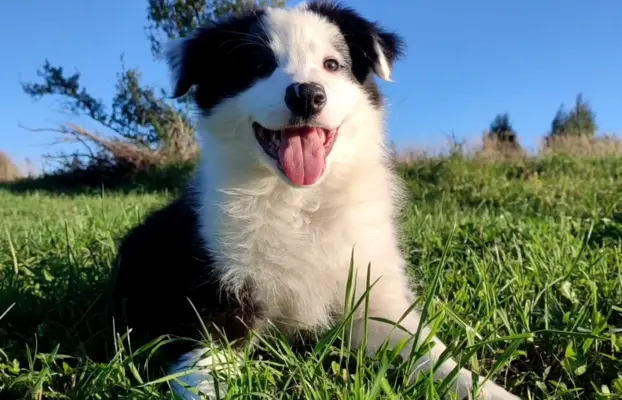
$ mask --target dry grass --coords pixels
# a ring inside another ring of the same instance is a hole
[[[111,155],[112,159],[133,165],[139,169],[179,162],[191,161],[198,156],[199,147],[192,133],[179,117],[178,121],[171,126],[169,137],[165,144],[154,149],[124,140],[120,140],[116,138],[110,139],[96,132],[92,132],[72,123],[64,124],[56,129],[30,129],[34,131],[46,131],[58,134],[57,143],[79,143],[88,151],[84,155],[93,160],[98,158],[101,154],[101,150]]]
[[[537,152],[530,154],[516,144],[499,141],[484,136],[478,143],[469,143],[465,140],[459,141],[450,138],[446,147],[432,151],[416,149],[402,149],[395,152],[398,163],[410,164],[425,160],[441,158],[449,154],[457,154],[462,157],[484,162],[515,162],[519,163],[528,159],[547,157],[562,155],[583,158],[617,157],[622,155],[622,138],[613,134],[604,134],[595,137],[579,136],[572,136],[549,138],[543,139]]]
[[[545,155],[552,155],[559,154],[583,157],[595,157],[622,156],[622,139],[612,134],[605,134],[597,137],[577,136],[572,136],[545,138],[542,142],[539,153]]]
[[[9,156],[6,152],[0,151],[0,183],[4,183],[14,181],[22,176],[17,166]]]
[[[502,141],[489,136],[485,136],[480,146],[473,151],[473,157],[480,161],[520,161],[525,159],[528,155],[526,151],[522,149],[520,145],[516,142],[512,142]]]

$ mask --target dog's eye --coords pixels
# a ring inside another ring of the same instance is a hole
[[[332,72],[333,72],[337,71],[340,67],[340,65],[338,61],[332,58],[329,58],[324,61],[324,68],[329,71]]]

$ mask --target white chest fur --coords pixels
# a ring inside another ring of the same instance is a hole
[[[332,316],[342,311],[351,256],[354,249],[356,267],[364,276],[369,262],[376,275],[401,275],[403,263],[397,247],[392,217],[392,181],[390,172],[378,164],[371,174],[354,174],[345,181],[324,182],[321,189],[293,189],[277,178],[258,172],[257,176],[244,180],[250,184],[237,184],[235,190],[218,191],[204,187],[201,194],[201,211],[202,233],[215,257],[225,285],[234,291],[239,290],[249,281],[253,283],[258,301],[265,304],[270,321],[285,330],[289,328],[324,329],[332,322]]]

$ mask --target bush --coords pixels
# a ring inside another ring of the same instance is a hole
[[[12,160],[6,152],[0,151],[0,183],[11,182],[21,177],[22,176],[19,170],[16,165]]]
[[[586,135],[560,135],[556,136],[549,136],[545,138],[540,152],[547,155],[557,154],[561,154],[585,157],[593,157],[622,156],[622,140],[612,135],[605,135],[593,137]]]

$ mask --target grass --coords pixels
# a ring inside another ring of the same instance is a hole
[[[525,399],[622,399],[622,159],[614,157],[582,158],[556,155],[511,162],[484,163],[458,156],[420,160],[399,170],[407,182],[411,200],[401,218],[403,245],[421,301],[441,338],[474,370],[484,374],[494,370],[494,379]],[[160,379],[136,353],[155,351],[157,345],[134,350],[122,331],[114,335],[111,323],[100,310],[98,301],[113,259],[118,238],[149,211],[172,198],[166,193],[53,194],[49,191],[27,192],[0,189],[0,399],[170,398],[167,379]],[[340,333],[339,328],[326,334],[309,354],[296,354],[280,337],[260,339],[260,346],[271,357],[262,361],[245,359],[240,368],[241,375],[229,381],[230,397],[248,397],[317,399],[436,398],[444,387],[425,376],[408,386],[404,377],[409,367],[387,350],[373,360],[363,360],[359,352],[349,352],[334,340]],[[343,368],[353,360],[355,367]]]

